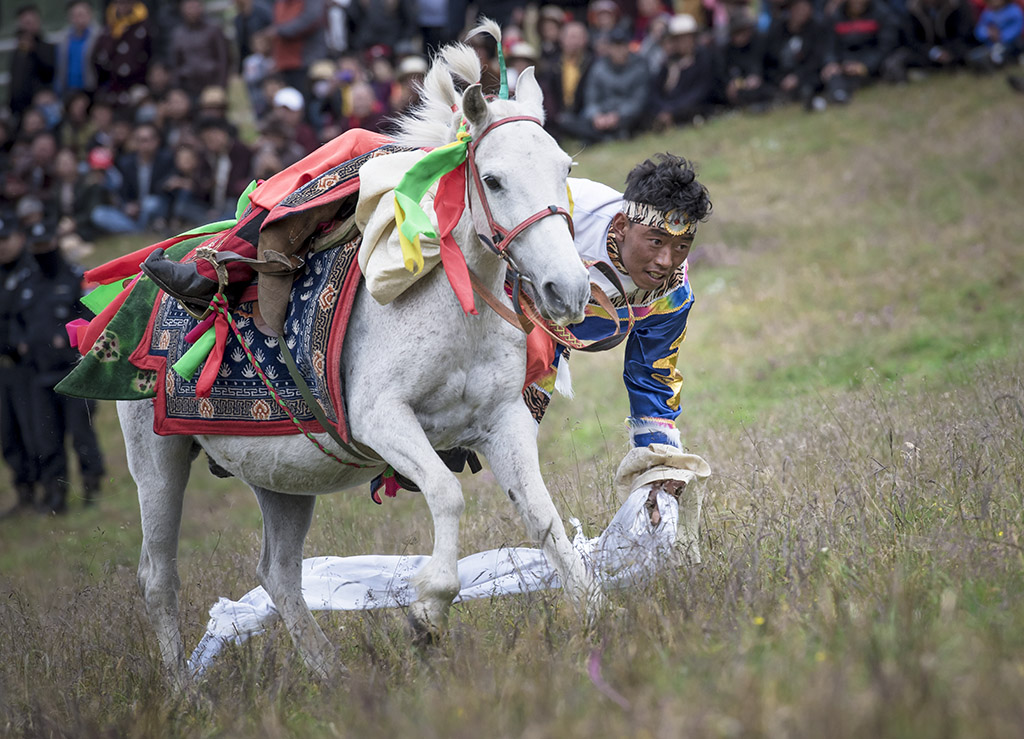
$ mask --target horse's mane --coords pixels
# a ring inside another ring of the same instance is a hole
[[[454,43],[442,47],[433,58],[430,68],[419,87],[420,102],[408,112],[394,119],[398,129],[394,137],[399,145],[414,147],[435,147],[454,141],[461,116],[462,88],[480,82],[482,71],[480,61],[473,48],[463,43]],[[467,39],[480,33],[490,34],[501,45],[501,29],[495,21],[485,18],[467,35]]]

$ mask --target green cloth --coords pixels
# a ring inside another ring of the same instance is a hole
[[[93,347],[73,370],[56,387],[57,391],[68,396],[109,400],[136,400],[155,397],[157,388],[157,373],[150,370],[141,370],[126,360],[141,341],[160,290],[150,279],[144,279],[139,281]],[[166,251],[168,258],[178,261],[210,236],[203,234],[174,245]],[[121,291],[115,289],[112,297],[102,293],[105,286],[100,286],[82,301],[89,307],[89,297],[100,292],[92,301],[92,305],[105,305]]]

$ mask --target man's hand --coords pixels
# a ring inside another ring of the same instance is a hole
[[[866,77],[868,74],[868,69],[863,63],[856,61],[848,61],[843,63],[843,71],[846,75],[860,77]]]
[[[667,479],[657,481],[651,484],[648,499],[645,505],[645,509],[647,510],[652,528],[657,528],[660,524],[662,520],[660,510],[657,503],[658,493],[662,491],[666,492],[678,499],[686,487],[686,483],[680,480]]]

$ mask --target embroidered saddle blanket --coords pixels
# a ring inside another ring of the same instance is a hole
[[[285,340],[306,383],[327,417],[347,441],[340,360],[346,329],[361,276],[357,261],[359,237],[344,245],[309,255],[302,273],[295,280],[286,317],[286,339],[261,331],[255,289],[249,288],[232,314],[236,331],[229,332],[222,361],[209,397],[196,397],[197,373],[189,380],[170,369],[192,345],[185,338],[199,324],[173,298],[162,294],[154,307],[147,336],[146,355],[135,364],[155,372],[155,432],[159,434],[282,435],[297,433],[295,421],[306,431],[317,433],[324,431],[314,417],[285,365],[279,342]],[[274,391],[269,390],[261,374],[270,381]]]

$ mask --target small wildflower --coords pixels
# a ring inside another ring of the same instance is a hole
[[[765,618],[761,616],[756,616],[753,620],[754,625],[760,626],[765,624]]]
[[[815,661],[819,663],[825,661],[826,657],[826,653],[822,650],[818,650],[815,655]]]
[[[1005,533],[1001,530],[997,532],[997,536],[999,537],[1003,537],[1004,534]]]

